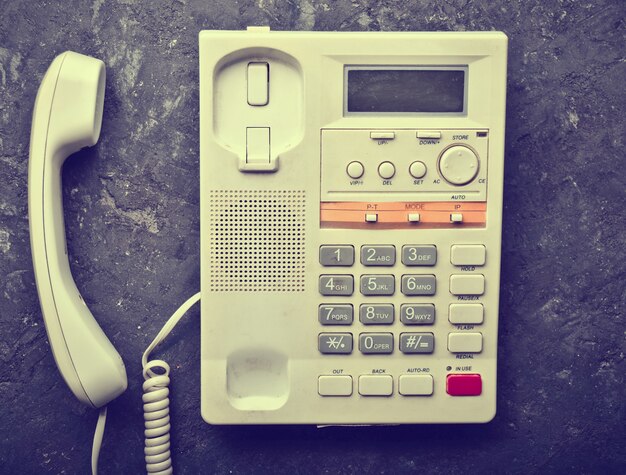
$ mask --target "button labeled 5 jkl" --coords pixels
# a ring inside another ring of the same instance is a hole
[[[380,295],[389,296],[394,294],[395,290],[395,280],[393,275],[361,275],[360,289],[362,294],[369,296]]]

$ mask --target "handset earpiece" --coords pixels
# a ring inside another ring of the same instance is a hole
[[[32,256],[38,292],[46,329],[55,360],[64,379],[74,394],[83,402],[94,407],[101,407],[122,393],[127,388],[127,378],[123,361],[96,321],[84,302],[72,277],[67,254],[62,203],[61,169],[66,157],[82,148],[94,145],[99,138],[104,97],[105,71],[104,63],[97,59],[69,51],[56,57],[43,78],[36,98],[31,133],[28,180],[29,219]]]

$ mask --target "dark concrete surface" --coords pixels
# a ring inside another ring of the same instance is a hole
[[[35,2],[0,0],[0,473],[87,473],[96,412],[80,405],[61,380],[50,352],[38,304],[30,256],[27,213],[27,163],[31,114],[38,85],[53,57],[68,48],[104,59],[108,76],[102,136],[98,146],[69,158],[63,173],[68,242],[74,276],[91,309],[124,358],[129,375],[129,390],[111,405],[101,462],[102,473],[139,473],[143,470],[140,355],[167,317],[199,287],[199,233],[197,32],[202,29],[242,29],[251,24],[268,24],[274,29],[357,30],[502,30],[510,36],[502,283],[499,349],[498,416],[487,425],[316,429],[312,427],[210,427],[199,414],[199,313],[196,308],[174,332],[160,353],[175,366],[173,409],[174,462],[178,473],[529,473],[626,473],[624,372],[626,280],[624,120],[625,3],[621,0],[577,1],[306,1],[96,1]]]

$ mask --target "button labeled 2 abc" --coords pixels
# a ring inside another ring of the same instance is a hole
[[[366,266],[394,266],[396,258],[395,247],[392,245],[363,245],[360,254],[362,264]]]

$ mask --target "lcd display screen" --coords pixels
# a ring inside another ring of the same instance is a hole
[[[465,113],[466,67],[448,67],[444,69],[400,67],[396,68],[348,67],[346,83],[346,111],[351,113]]]

